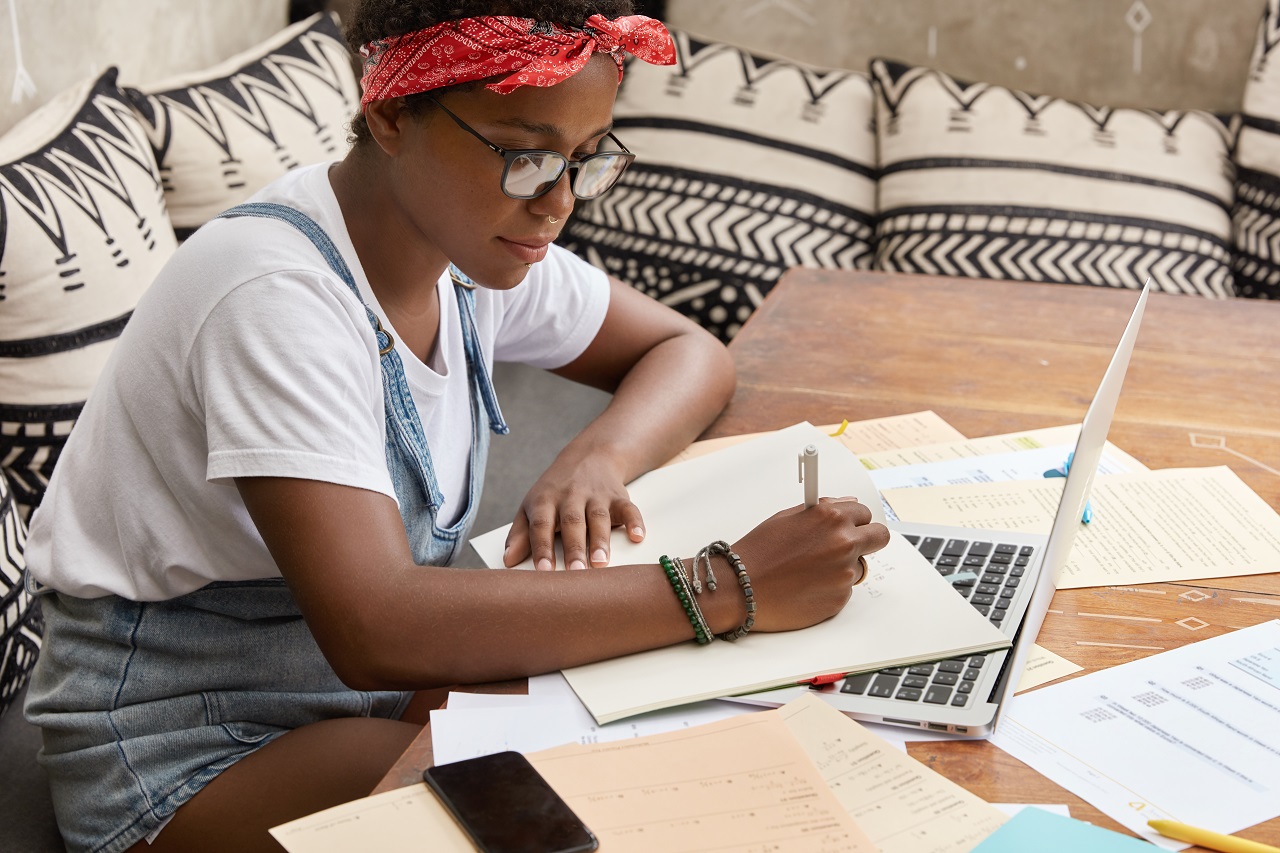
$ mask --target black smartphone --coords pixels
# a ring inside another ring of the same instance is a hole
[[[598,840],[521,753],[507,751],[428,768],[424,772],[424,779],[483,853],[577,853],[596,850]]]

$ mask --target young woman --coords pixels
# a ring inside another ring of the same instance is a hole
[[[344,161],[295,171],[189,239],[145,295],[72,436],[32,527],[27,554],[32,579],[42,586],[47,631],[26,711],[41,726],[59,825],[72,850],[155,850],[276,850],[267,827],[368,793],[419,730],[413,691],[529,675],[692,639],[696,630],[729,633],[753,618],[736,584],[699,597],[701,616],[685,610],[673,590],[679,580],[654,564],[608,567],[611,527],[642,539],[645,523],[624,485],[694,440],[729,399],[735,377],[726,351],[692,323],[551,245],[575,200],[607,191],[631,158],[609,130],[624,50],[650,62],[673,62],[671,40],[659,23],[633,15],[626,0],[503,3],[504,18],[487,17],[494,4],[366,0],[350,24],[350,38],[365,53],[364,102]],[[614,393],[608,409],[567,447],[526,496],[507,544],[506,562],[591,571],[470,571],[452,568],[474,515],[490,432],[506,430],[488,376],[494,359],[525,361]],[[885,545],[887,533],[856,500],[826,499],[816,507],[779,512],[734,545],[760,602],[753,629],[778,632],[807,626],[836,614],[865,570],[860,557]],[[563,539],[564,564],[556,567],[552,541]]]

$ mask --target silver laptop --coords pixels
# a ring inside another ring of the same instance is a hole
[[[809,691],[856,719],[982,738],[994,731],[1002,710],[1017,687],[1029,651],[1039,632],[1074,541],[1101,456],[1151,287],[1148,279],[1084,420],[1049,536],[959,528],[921,523],[890,522],[888,527],[909,539],[959,593],[1012,640],[1007,650],[854,674],[826,684],[792,687],[735,697],[733,701],[776,706]]]

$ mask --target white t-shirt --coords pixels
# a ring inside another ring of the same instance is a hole
[[[383,390],[375,337],[364,309],[307,238],[287,223],[252,217],[209,222],[182,246],[145,294],[114,350],[59,460],[44,500],[33,517],[25,556],[36,580],[79,598],[115,594],[135,600],[164,600],[213,582],[278,577],[277,569],[233,485],[236,477],[273,476],[316,479],[394,495],[385,460]],[[465,502],[471,429],[470,389],[455,291],[446,272],[438,282],[442,325],[430,366],[408,352],[369,288],[323,165],[295,170],[257,194],[253,200],[282,203],[307,213],[328,233],[353,273],[365,302],[395,339],[445,499],[440,523],[453,523]],[[554,244],[519,286],[507,291],[476,289],[476,320],[485,362],[516,361],[551,369],[569,363],[584,351],[601,327],[609,303],[606,275]]]

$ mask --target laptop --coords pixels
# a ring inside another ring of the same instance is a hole
[[[1013,645],[1005,650],[855,674],[822,685],[802,685],[735,697],[731,701],[770,706],[782,705],[808,691],[856,719],[980,738],[995,732],[1001,713],[1014,693],[1067,561],[1101,457],[1151,287],[1148,279],[1084,419],[1049,536],[971,529],[921,523],[889,522],[890,529],[906,537],[975,609],[1003,631]]]

